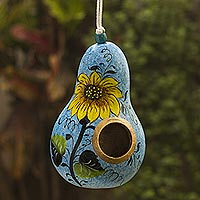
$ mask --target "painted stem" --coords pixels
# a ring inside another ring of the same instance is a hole
[[[80,182],[78,181],[74,172],[73,165],[74,158],[77,150],[82,140],[84,133],[86,129],[86,124],[87,123],[83,124],[78,138],[72,151],[70,159],[70,171],[71,175],[74,180],[78,185],[82,186]]]

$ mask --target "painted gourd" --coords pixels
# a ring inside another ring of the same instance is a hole
[[[123,185],[135,175],[142,163],[145,152],[145,138],[142,126],[131,104],[130,97],[130,81],[128,63],[123,53],[118,46],[110,42],[106,42],[105,35],[101,34],[96,36],[97,43],[88,48],[81,60],[78,72],[74,93],[72,97],[59,116],[54,126],[51,137],[50,144],[50,152],[52,161],[57,171],[64,179],[70,183],[80,187],[97,189],[100,188],[111,188]]]

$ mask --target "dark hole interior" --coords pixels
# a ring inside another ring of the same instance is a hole
[[[104,127],[101,132],[99,138],[99,143],[102,150],[106,155],[113,157],[118,157],[122,156],[127,153],[131,146],[132,140],[130,132],[123,124],[117,123],[111,123]]]

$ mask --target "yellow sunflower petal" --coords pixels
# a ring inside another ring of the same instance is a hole
[[[93,101],[90,105],[88,109],[87,115],[90,122],[92,122],[96,120],[99,116],[100,109],[95,101]]]
[[[101,119],[105,119],[109,117],[110,115],[110,109],[108,104],[105,100],[103,101],[102,99],[102,105],[100,105],[100,115]]]
[[[99,86],[101,86],[105,88],[110,87],[117,86],[118,84],[118,83],[115,79],[111,78],[106,78],[102,80],[99,84]]]
[[[105,97],[107,101],[111,111],[117,116],[119,115],[120,110],[120,106],[118,100],[112,95],[106,95],[106,97]]]
[[[78,111],[78,115],[77,116],[80,121],[82,119],[86,116],[88,108],[90,105],[88,102],[89,101],[84,101],[86,102],[82,102],[84,103],[79,107]]]
[[[89,83],[89,79],[87,75],[85,74],[80,74],[78,78],[78,81],[84,85],[87,85]]]
[[[90,76],[90,82],[91,84],[96,86],[100,83],[101,79],[100,75],[96,72],[93,72]]]
[[[71,113],[72,116],[77,113],[80,107],[83,103],[85,99],[83,96],[77,103],[75,106],[73,106]]]
[[[79,85],[78,83],[75,89],[75,93],[74,91],[75,94],[80,94],[78,93],[84,94],[84,90],[85,86],[83,84],[79,83]]]
[[[110,87],[106,89],[106,93],[112,95],[113,95],[117,98],[122,98],[122,92],[116,87]]]
[[[72,109],[75,105],[76,106],[77,103],[81,101],[80,100],[84,97],[83,96],[82,94],[77,94],[71,102],[69,106],[68,105],[68,110]]]

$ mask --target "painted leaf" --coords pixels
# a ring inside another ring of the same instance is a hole
[[[98,66],[92,66],[87,68],[90,70],[96,70],[101,68]]]
[[[93,169],[80,163],[76,163],[74,166],[74,170],[77,176],[79,176],[79,177],[84,179],[85,178],[93,178],[101,175],[105,173],[105,170],[104,169],[100,170]]]
[[[52,141],[51,144],[52,157],[54,164],[58,167],[62,162],[62,155],[59,154],[54,144],[53,143]]]
[[[64,154],[66,150],[66,140],[64,136],[59,135],[55,135],[51,137],[52,142],[56,148],[57,152],[61,155],[65,155]]]

